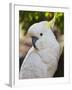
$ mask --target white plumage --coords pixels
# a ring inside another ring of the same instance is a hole
[[[43,21],[39,23],[37,23],[35,24],[30,27],[28,31],[28,35],[31,37],[35,37],[33,38],[37,37],[36,38],[34,41],[32,38],[33,45],[29,51],[28,52],[25,58],[21,67],[20,74],[19,72],[19,77],[20,79],[29,78],[45,78],[52,77],[54,74],[57,68],[58,62],[60,55],[60,48],[59,44],[56,39],[52,31],[52,30],[49,29],[47,25],[48,23],[47,21]]]

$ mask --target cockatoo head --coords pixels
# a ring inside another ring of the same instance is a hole
[[[53,46],[51,45],[55,46],[57,43],[57,42],[52,30],[48,27],[48,22],[47,21],[43,21],[41,22],[33,24],[30,28],[29,27],[28,33],[32,39],[32,43],[33,47],[37,50],[41,50],[42,48],[42,50],[47,48],[49,46]]]

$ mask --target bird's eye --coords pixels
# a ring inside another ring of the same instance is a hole
[[[42,34],[44,33],[40,33],[40,36],[44,35]]]

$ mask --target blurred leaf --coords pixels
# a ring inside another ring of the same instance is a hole
[[[24,30],[25,34],[27,32],[29,27],[33,24],[41,21],[45,21],[45,20],[49,22],[50,21],[54,18],[54,14],[55,14],[54,12],[45,12],[31,11],[24,11],[20,10],[19,13],[19,20],[20,26],[22,22],[22,30]],[[60,29],[61,33],[64,33],[64,13],[62,12],[57,12],[56,11],[55,21],[55,25]],[[50,26],[51,26],[51,25],[50,24]]]

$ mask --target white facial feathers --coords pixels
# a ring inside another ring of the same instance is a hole
[[[51,29],[49,28],[48,27],[48,22],[47,21],[43,21],[39,23],[37,23],[33,25],[29,28],[28,33],[31,37],[33,36],[38,38],[38,40],[36,42],[36,46],[42,48],[47,48],[49,44],[53,46],[54,47],[58,47],[58,43]],[[56,46],[56,44],[57,44],[57,45]]]

